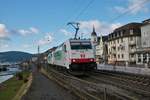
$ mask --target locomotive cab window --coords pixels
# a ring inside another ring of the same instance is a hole
[[[72,50],[85,49],[92,49],[91,43],[89,42],[71,42],[71,48]]]
[[[66,45],[64,45],[63,48],[64,52],[67,52]]]

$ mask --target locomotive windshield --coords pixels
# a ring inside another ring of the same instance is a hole
[[[71,48],[72,50],[83,49],[92,49],[91,43],[89,42],[71,42],[70,45],[71,43]]]

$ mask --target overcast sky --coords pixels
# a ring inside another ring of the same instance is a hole
[[[40,45],[41,52],[45,51],[51,47],[56,46],[60,44],[67,39],[74,36],[74,30],[71,26],[67,26],[67,23],[73,21],[80,22],[80,31],[78,36],[80,36],[82,32],[84,37],[89,38],[92,31],[92,27],[95,26],[96,31],[98,35],[104,35],[108,34],[118,27],[127,23],[134,22],[140,22],[146,19],[150,18],[150,0],[0,0],[0,52],[7,51],[22,51],[32,53],[37,53],[37,46]]]

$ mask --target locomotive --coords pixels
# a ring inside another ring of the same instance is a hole
[[[88,39],[68,39],[67,41],[58,46],[55,50],[48,54],[47,61],[48,59],[48,64],[59,67],[64,68],[69,71],[72,72],[83,72],[92,70],[97,69],[97,65],[95,60],[93,48],[91,41]]]

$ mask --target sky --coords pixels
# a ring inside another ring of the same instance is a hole
[[[142,21],[150,18],[150,0],[0,0],[0,52],[11,51],[20,51],[27,52],[32,54],[37,53],[37,48],[39,44],[41,53],[55,46],[58,46],[66,40],[74,37],[74,32],[75,32],[74,28],[66,24],[69,22],[80,22],[80,29],[78,35],[78,37],[82,35],[85,38],[90,38],[93,26],[95,27],[98,36],[107,35],[113,31],[114,29],[131,22],[142,22]]]

